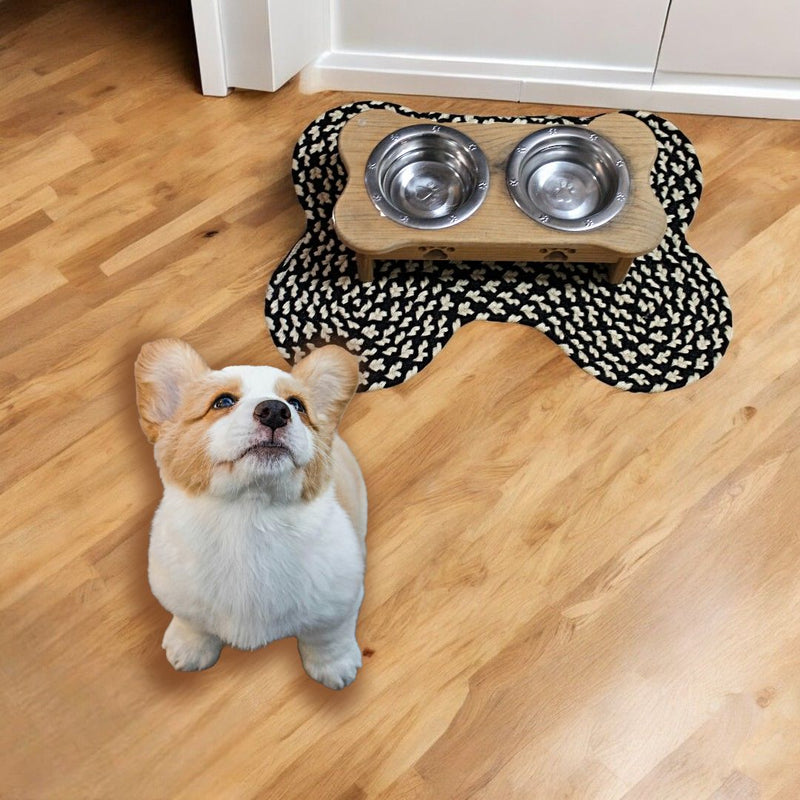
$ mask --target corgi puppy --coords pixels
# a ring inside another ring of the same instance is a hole
[[[289,372],[266,366],[234,366],[212,371],[196,351],[181,340],[163,339],[143,345],[135,366],[137,402],[141,425],[153,447],[164,490],[152,523],[149,551],[149,581],[155,597],[173,616],[161,643],[171,664],[177,670],[202,670],[215,665],[223,645],[252,650],[282,637],[295,636],[307,675],[334,690],[351,684],[362,662],[354,631],[363,595],[367,509],[365,485],[355,457],[337,433],[337,426],[358,384],[358,360],[342,348],[330,345],[313,351]]]

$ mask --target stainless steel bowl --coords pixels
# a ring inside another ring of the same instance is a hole
[[[382,140],[373,150],[368,160],[365,175],[366,188],[373,203],[385,216],[407,227],[422,229],[439,229],[453,226],[473,214],[485,199],[489,183],[489,168],[484,153],[470,138],[457,130],[436,124],[418,124],[397,130]]]
[[[535,220],[548,227],[564,231],[586,230],[608,223],[624,208],[630,196],[630,175],[622,155],[609,141],[587,128],[565,125],[556,125],[544,128],[523,139],[509,157],[506,169],[506,182],[509,193],[519,208]]]

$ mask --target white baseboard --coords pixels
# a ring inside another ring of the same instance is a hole
[[[657,75],[655,81],[650,71],[606,68],[592,65],[560,65],[494,60],[462,60],[343,51],[327,51],[306,68],[301,74],[301,90],[308,92],[334,89],[349,91],[439,96],[614,108],[634,108],[672,112],[789,119],[800,119],[800,81],[784,79],[695,75],[671,73]]]

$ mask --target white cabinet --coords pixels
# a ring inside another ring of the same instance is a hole
[[[669,0],[605,0],[601,3],[591,3],[584,0],[462,0],[456,3],[431,0],[404,0],[400,2],[377,2],[373,0],[341,0],[336,3],[333,21],[333,49],[341,51],[479,61],[486,59],[544,65],[602,65],[606,68],[653,71]]]
[[[602,3],[589,3],[584,0],[461,0],[457,3],[428,0],[405,0],[395,3],[382,3],[371,0],[340,0],[333,5],[331,48],[305,74],[307,89],[328,88],[565,103],[612,103],[607,90],[622,87],[642,91],[650,88],[669,0],[606,0]],[[584,99],[587,84],[597,89],[591,100]]]
[[[753,116],[800,118],[800,45],[796,42],[800,24],[800,0],[606,0],[600,4],[579,0],[462,0],[458,4],[421,0],[405,0],[401,3],[378,3],[373,0],[338,0],[333,6],[331,47],[303,75],[307,89],[330,88],[517,100],[522,101]]]
[[[327,48],[329,40],[328,18],[329,12],[328,0],[192,0],[192,9],[203,93],[208,95],[225,96],[231,87],[274,91]]]
[[[721,112],[749,116],[781,116],[800,118],[800,46],[797,41],[800,28],[800,3],[796,0],[760,0],[750,3],[721,0],[673,0],[664,33],[660,56],[653,82],[653,89],[657,96],[682,110],[706,113],[722,108]]]
[[[431,95],[751,116],[770,116],[800,119],[800,47],[796,41],[800,25],[800,0],[605,0],[600,4],[576,0],[466,0],[404,0],[390,3],[373,0],[192,0],[205,93],[224,94],[229,86],[274,90],[306,63],[301,86],[308,91],[323,89]]]
[[[671,74],[677,73],[716,76],[779,79],[800,79],[800,3],[796,0],[758,0],[754,2],[738,2],[730,0],[673,0],[665,30],[658,67],[658,73]]]

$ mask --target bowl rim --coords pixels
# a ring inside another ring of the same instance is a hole
[[[443,229],[460,223],[472,216],[483,203],[488,193],[490,176],[490,169],[484,151],[473,139],[461,131],[440,123],[417,123],[394,130],[385,136],[373,149],[368,157],[364,171],[364,181],[368,196],[381,215],[406,227],[423,230]],[[475,166],[475,188],[471,195],[452,213],[436,217],[419,217],[410,215],[390,202],[380,188],[378,164],[394,149],[410,140],[422,136],[431,136],[452,140],[469,153]]]
[[[581,232],[590,231],[608,223],[624,209],[631,197],[631,178],[626,160],[617,148],[604,136],[587,127],[568,124],[547,125],[520,140],[509,155],[506,167],[506,189],[517,207],[536,222],[552,229],[570,232]],[[520,181],[521,172],[532,151],[544,142],[551,142],[551,146],[565,141],[581,140],[592,144],[593,148],[602,150],[612,163],[617,179],[613,200],[592,214],[573,219],[566,219],[554,217],[536,205],[530,196],[524,191]]]

